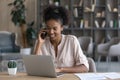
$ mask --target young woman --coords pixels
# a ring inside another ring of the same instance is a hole
[[[67,25],[69,20],[67,10],[64,8],[60,6],[51,6],[47,7],[44,11],[44,15],[43,18],[46,25],[46,30],[40,30],[39,37],[38,35],[38,40],[36,41],[35,52],[36,55],[51,55],[53,57],[54,63],[56,67],[56,72],[69,72],[73,73],[78,72],[88,72],[89,68],[88,62],[86,57],[83,53],[80,46],[78,41],[76,37],[72,35],[65,35],[61,33],[63,31],[64,27],[64,25]],[[45,32],[47,32],[48,35],[49,36],[44,39],[40,36]]]

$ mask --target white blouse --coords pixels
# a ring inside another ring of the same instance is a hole
[[[55,66],[60,67],[71,67],[77,65],[84,64],[89,70],[89,67],[87,59],[85,55],[84,55],[79,43],[76,37],[72,35],[63,35],[62,33],[62,38],[61,42],[58,46],[57,57],[55,57],[55,52],[54,47],[50,42],[49,38],[46,39],[45,42],[42,47],[41,51],[43,55],[50,55],[52,56],[55,63]]]

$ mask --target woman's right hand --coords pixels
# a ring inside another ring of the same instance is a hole
[[[45,40],[41,38],[41,33],[39,33],[38,36],[38,44],[43,44]]]
[[[40,55],[41,53],[41,47],[45,41],[46,40],[42,38],[41,35],[42,33],[47,32],[47,31],[43,29],[39,31],[41,32],[38,33],[38,37],[36,42],[35,45],[34,52],[36,55]]]
[[[43,29],[39,31],[41,32],[38,33],[38,43],[43,44],[45,40],[45,38],[47,34],[47,30]]]

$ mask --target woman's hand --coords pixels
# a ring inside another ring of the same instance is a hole
[[[38,44],[43,44],[44,43],[44,39],[41,38],[41,34],[43,33],[39,33],[38,36]]]
[[[41,53],[41,47],[45,40],[44,37],[43,39],[41,35],[46,32],[47,32],[47,31],[43,29],[41,30],[40,31],[38,35],[38,38],[35,44],[34,52],[36,55],[40,55]]]
[[[41,29],[38,35],[38,42],[41,44],[43,44],[47,35],[47,30],[45,29]]]
[[[62,68],[56,68],[55,71],[58,72],[62,72],[61,69]]]
[[[90,70],[88,69],[87,68],[84,64],[80,64],[82,65],[70,67],[66,67],[56,68],[55,71],[58,72],[71,73],[81,73],[88,72]]]

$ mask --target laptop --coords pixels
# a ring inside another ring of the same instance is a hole
[[[55,72],[55,68],[52,58],[52,56],[44,55],[23,55],[23,57],[22,55],[25,66],[26,71],[28,75],[35,76],[51,77],[55,77],[54,78],[59,76],[63,74],[64,73],[57,73]]]

